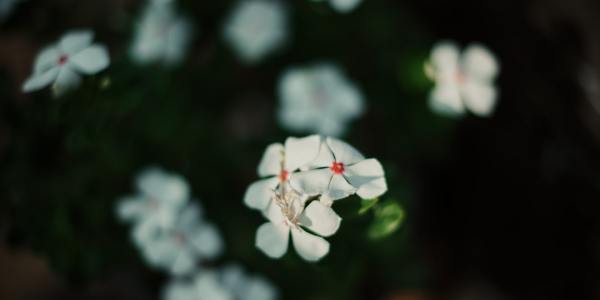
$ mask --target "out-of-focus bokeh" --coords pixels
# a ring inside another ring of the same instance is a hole
[[[210,1],[176,0],[0,0],[0,299],[221,299],[216,288],[209,296],[189,296],[178,272],[190,266],[199,267],[190,289],[200,289],[219,281],[234,300],[276,294],[279,299],[508,300],[600,299],[600,2],[593,0],[511,0],[403,1],[381,0],[345,1],[284,0]],[[258,179],[257,169],[266,147],[292,136],[306,136],[313,133],[337,136],[383,165],[388,191],[372,203],[354,196],[332,204],[342,221],[336,234],[326,238],[330,245],[327,255],[316,263],[303,260],[291,244],[282,259],[271,259],[255,246],[256,229],[267,220],[260,212],[243,205],[247,187]],[[145,193],[140,174],[153,167],[181,177],[189,191],[189,203],[200,206],[197,219],[184,224],[173,245],[205,226],[213,229],[190,257],[204,262],[175,268],[167,262],[174,249],[144,242],[130,224],[119,219],[119,204],[125,197]],[[497,64],[497,76],[484,76],[469,67],[467,53],[437,64],[432,49],[448,40],[465,53],[471,44],[485,47],[471,66],[480,67],[489,55]],[[83,30],[94,34],[82,44],[56,44],[63,36]],[[441,104],[434,107],[430,96],[448,81],[458,86],[438,95]],[[206,246],[222,238],[222,249],[207,250]],[[449,101],[464,108],[458,115]],[[41,58],[47,46],[56,47]]]

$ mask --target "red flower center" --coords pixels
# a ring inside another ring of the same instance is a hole
[[[345,168],[344,163],[340,162],[333,162],[331,166],[330,167],[331,171],[336,174],[342,174],[345,172]]]
[[[289,177],[289,172],[286,170],[281,170],[281,171],[278,177],[279,177],[280,182],[282,182],[286,181]]]
[[[64,65],[68,60],[68,59],[67,55],[64,55],[64,54],[60,56],[58,60],[58,64],[60,65]]]

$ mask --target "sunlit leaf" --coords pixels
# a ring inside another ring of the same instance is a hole
[[[397,202],[393,201],[388,201],[378,206],[375,210],[375,218],[369,229],[368,235],[372,239],[379,239],[384,238],[390,235],[396,231],[400,226],[403,222],[405,213],[401,206]]]
[[[363,215],[364,214],[374,207],[379,201],[379,198],[375,198],[373,199],[362,199],[361,202],[361,207],[358,212],[359,215]]]

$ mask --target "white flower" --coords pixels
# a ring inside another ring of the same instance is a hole
[[[162,228],[169,228],[175,223],[175,219],[179,211],[187,202],[189,198],[189,187],[186,181],[180,176],[173,174],[167,173],[160,169],[156,168],[150,168],[140,173],[136,181],[137,189],[139,193],[137,195],[125,197],[117,205],[117,214],[121,220],[134,223],[133,237],[136,244],[144,244],[152,233],[157,227]]]
[[[140,64],[145,64],[161,62],[167,65],[173,65],[181,62],[187,50],[191,35],[191,26],[188,20],[176,14],[173,1],[158,1],[156,0],[148,3],[137,26],[136,34],[130,50],[130,55],[134,61]]]
[[[351,146],[344,142],[335,138],[327,137],[322,144],[318,157],[311,164],[310,170],[296,173],[290,180],[292,187],[300,191],[309,195],[321,195],[321,201],[329,206],[332,201],[344,198],[355,193],[363,199],[370,199],[378,197],[387,191],[387,186],[384,171],[378,160],[374,159],[365,159],[363,155]]]
[[[337,11],[341,13],[348,13],[355,9],[362,1],[363,0],[328,0],[328,1],[333,8]],[[312,1],[318,2],[322,2],[325,0],[314,0]]]
[[[264,212],[269,221],[258,228],[256,236],[256,246],[271,258],[279,258],[287,252],[290,232],[292,237],[292,242],[297,253],[307,261],[317,261],[329,252],[329,243],[320,236],[327,237],[332,235],[339,229],[341,219],[331,208],[318,201],[311,201],[305,209],[305,204],[308,199],[307,195],[300,194],[286,185],[281,185]],[[304,227],[321,236],[314,235],[306,231]]]
[[[232,294],[222,285],[216,272],[208,271],[200,271],[192,280],[178,279],[172,280],[163,291],[163,300],[199,300],[203,299],[210,300],[231,300],[235,299]]]
[[[196,204],[191,204],[181,210],[177,216],[174,225],[165,229],[156,227],[151,236],[141,245],[142,251],[146,259],[152,266],[169,271],[172,275],[181,275],[189,273],[195,269],[199,260],[214,258],[223,252],[223,243],[218,231],[213,225],[202,221],[200,207]]]
[[[467,109],[474,114],[483,117],[489,116],[493,111],[496,104],[497,93],[494,82],[499,70],[498,62],[492,53],[484,46],[477,44],[470,45],[461,53],[459,49],[453,42],[441,42],[434,46],[430,60],[426,65],[426,74],[435,82],[435,86],[430,95],[429,104],[432,110],[444,115],[457,116],[464,114]]]
[[[278,298],[276,289],[271,283],[262,277],[257,275],[246,275],[239,265],[231,264],[223,268],[220,273],[221,281],[222,285],[231,293],[233,294],[236,300],[274,300]]]
[[[255,209],[264,210],[268,205],[272,195],[273,190],[282,182],[289,180],[290,176],[300,168],[316,158],[319,151],[319,147],[321,138],[317,135],[314,135],[303,138],[296,138],[290,137],[285,142],[285,146],[278,143],[268,146],[262,158],[257,171],[259,176],[268,178],[257,181],[249,186],[244,197],[244,203],[248,206]]]
[[[241,60],[249,64],[257,63],[273,51],[282,46],[286,39],[287,33],[287,15],[284,7],[280,2],[272,0],[242,0],[232,12],[228,19],[224,28],[224,38],[237,53]]]
[[[24,92],[29,92],[38,90],[52,84],[52,89],[55,97],[61,96],[67,91],[77,87],[80,83],[81,79],[79,73],[88,75],[97,73],[106,68],[109,64],[109,57],[108,52],[104,46],[99,44],[92,44],[94,34],[90,31],[74,31],[66,33],[57,44],[45,48],[39,53],[35,62],[33,75],[27,79],[22,88]]]
[[[311,132],[325,135],[338,136],[344,132],[349,121],[361,115],[364,110],[363,97],[355,85],[346,78],[338,67],[334,65],[324,63],[302,68],[293,68],[285,72],[279,82],[278,90],[281,103],[278,114],[280,123],[289,130],[301,132]]]

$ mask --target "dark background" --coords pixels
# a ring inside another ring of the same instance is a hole
[[[131,193],[134,176],[143,167],[154,164],[184,175],[226,240],[227,253],[213,265],[235,261],[275,282],[285,299],[600,299],[600,2],[592,0],[494,1],[489,0],[417,1],[366,0],[352,14],[340,15],[326,5],[305,1],[290,1],[290,39],[286,47],[257,66],[243,66],[221,39],[221,27],[233,3],[226,1],[179,1],[180,10],[194,19],[196,35],[186,63],[174,69],[133,66],[126,53],[141,1],[28,0],[0,25],[0,285],[0,299],[154,299],[167,278],[147,268],[128,238],[128,228],[114,220],[114,204],[120,196]],[[337,62],[366,94],[368,113],[352,124],[345,139],[367,155],[383,161],[390,189],[383,201],[399,201],[406,210],[407,219],[400,230],[383,240],[371,241],[366,233],[373,216],[357,216],[358,199],[348,199],[338,207],[344,221],[340,231],[331,239],[331,252],[320,264],[310,265],[291,252],[279,261],[270,260],[253,247],[254,231],[263,221],[259,214],[244,207],[241,201],[246,186],[256,179],[255,168],[266,145],[294,134],[281,130],[275,119],[277,78],[287,67],[326,59]],[[425,104],[430,84],[422,75],[422,64],[434,42],[450,38],[464,45],[478,40],[494,51],[501,64],[499,105],[491,119],[469,116],[458,121],[434,115]],[[95,29],[97,41],[107,44],[111,53],[111,67],[100,74],[86,79],[76,92],[54,101],[47,91],[25,95],[19,91],[40,48],[58,39],[66,30],[83,27]],[[109,88],[100,87],[109,79]]]

